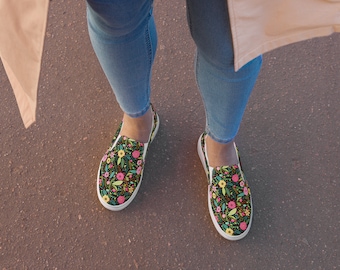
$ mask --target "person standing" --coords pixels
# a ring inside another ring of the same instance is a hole
[[[215,227],[221,236],[229,240],[239,240],[246,236],[251,226],[253,211],[251,192],[242,170],[237,149],[234,140],[239,128],[247,103],[261,68],[262,60],[261,55],[249,62],[236,72],[234,70],[234,57],[227,2],[224,0],[187,0],[188,23],[191,35],[196,45],[195,73],[198,87],[201,94],[206,115],[206,128],[198,140],[197,150],[208,179],[208,203],[210,216]],[[100,163],[97,180],[97,195],[102,205],[109,210],[118,211],[127,207],[135,197],[141,185],[148,147],[156,135],[159,128],[160,118],[151,103],[150,97],[151,89],[150,85],[152,68],[157,46],[157,33],[153,13],[153,0],[87,0],[87,12],[89,35],[95,52],[123,113],[123,120]]]

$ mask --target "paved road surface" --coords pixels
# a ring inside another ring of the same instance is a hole
[[[340,35],[311,40],[281,48],[265,55],[263,68],[250,101],[237,139],[241,153],[245,170],[253,191],[255,216],[251,232],[243,241],[229,242],[221,238],[215,230],[208,214],[205,176],[196,152],[196,141],[204,126],[204,113],[193,75],[194,46],[186,26],[185,0],[155,1],[155,14],[159,31],[159,48],[154,69],[152,98],[161,118],[161,129],[150,149],[147,167],[140,192],[128,209],[118,213],[109,212],[100,205],[95,190],[97,167],[122,116],[114,97],[94,55],[87,33],[84,1],[51,0],[38,100],[37,123],[25,131],[12,91],[1,65],[0,133],[1,195],[0,216],[0,269],[333,269],[340,268],[339,238],[340,112]]]

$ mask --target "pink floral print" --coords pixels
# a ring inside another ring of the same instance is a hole
[[[106,203],[115,206],[122,204],[129,200],[136,189],[140,182],[144,167],[144,154],[145,148],[144,144],[136,141],[125,136],[119,136],[122,125],[122,123],[113,138],[111,145],[104,155],[101,161],[99,171],[98,182],[97,180],[100,195]],[[156,126],[158,125],[157,120],[157,115],[155,112],[154,117],[154,128],[149,138],[153,138]]]
[[[232,166],[221,166],[217,167],[212,170],[212,182],[209,186],[209,198],[213,213],[220,228],[227,234],[231,236],[237,236],[242,234],[249,226],[251,219],[251,213],[252,209],[251,202],[251,193],[247,182],[244,178],[244,175],[241,169],[237,164]],[[205,133],[202,137],[201,143],[203,154],[205,150]],[[206,163],[207,170],[209,173],[209,167]]]

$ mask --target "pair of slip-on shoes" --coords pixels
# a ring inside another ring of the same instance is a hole
[[[250,228],[253,214],[251,194],[250,189],[243,173],[240,163],[230,166],[211,167],[208,160],[205,140],[207,135],[204,132],[199,138],[197,147],[198,153],[206,173],[208,181],[208,202],[209,212],[213,223],[218,232],[225,238],[229,240],[239,240],[246,236]],[[159,128],[159,117],[152,107],[153,115],[153,123],[151,132],[147,143],[141,143],[120,134],[122,123],[114,136],[110,146],[101,160],[98,172],[97,183],[97,195],[102,205],[106,208],[113,211],[118,211],[123,209],[129,205],[135,197],[140,187],[142,181],[146,156],[148,148],[156,135]],[[238,151],[234,143],[235,150],[238,155]]]

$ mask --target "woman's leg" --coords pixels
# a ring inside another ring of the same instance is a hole
[[[245,108],[259,72],[261,64],[261,57],[257,58],[249,63],[237,72],[234,72],[233,61],[233,51],[227,5],[225,0],[187,0],[188,14],[190,30],[197,47],[196,66],[196,77],[206,111],[206,130],[207,136],[201,135],[198,144],[198,153],[208,177],[208,205],[210,216],[215,227],[221,236],[229,240],[239,240],[246,236],[250,229],[252,221],[253,211],[251,193],[249,187],[242,170],[233,140],[238,131]]]
[[[88,6],[88,25],[91,41],[100,63],[115,94],[117,100],[124,113],[123,119],[124,123],[117,131],[111,143],[100,162],[97,178],[97,193],[99,200],[104,207],[113,211],[120,211],[129,205],[135,197],[141,185],[148,146],[156,134],[159,126],[159,119],[157,114],[152,112],[150,105],[150,85],[151,71],[157,44],[156,30],[152,13],[152,0],[87,0]]]
[[[187,0],[188,14],[188,21],[192,37],[197,45],[196,66],[195,65],[197,83],[201,93],[206,112],[206,131],[208,135],[207,142],[208,154],[211,165],[215,166],[236,164],[237,157],[233,148],[233,141],[238,131],[247,102],[255,83],[261,67],[262,59],[263,58],[259,57],[250,62],[237,72],[234,71],[234,61],[232,40],[227,6],[225,0]]]
[[[96,54],[116,97],[119,104],[124,113],[124,125],[121,133],[137,140],[146,142],[151,128],[150,93],[150,82],[152,66],[156,51],[157,43],[157,35],[154,20],[152,13],[152,0],[114,0],[110,1],[100,0],[87,0],[88,6],[88,28],[91,41]]]

